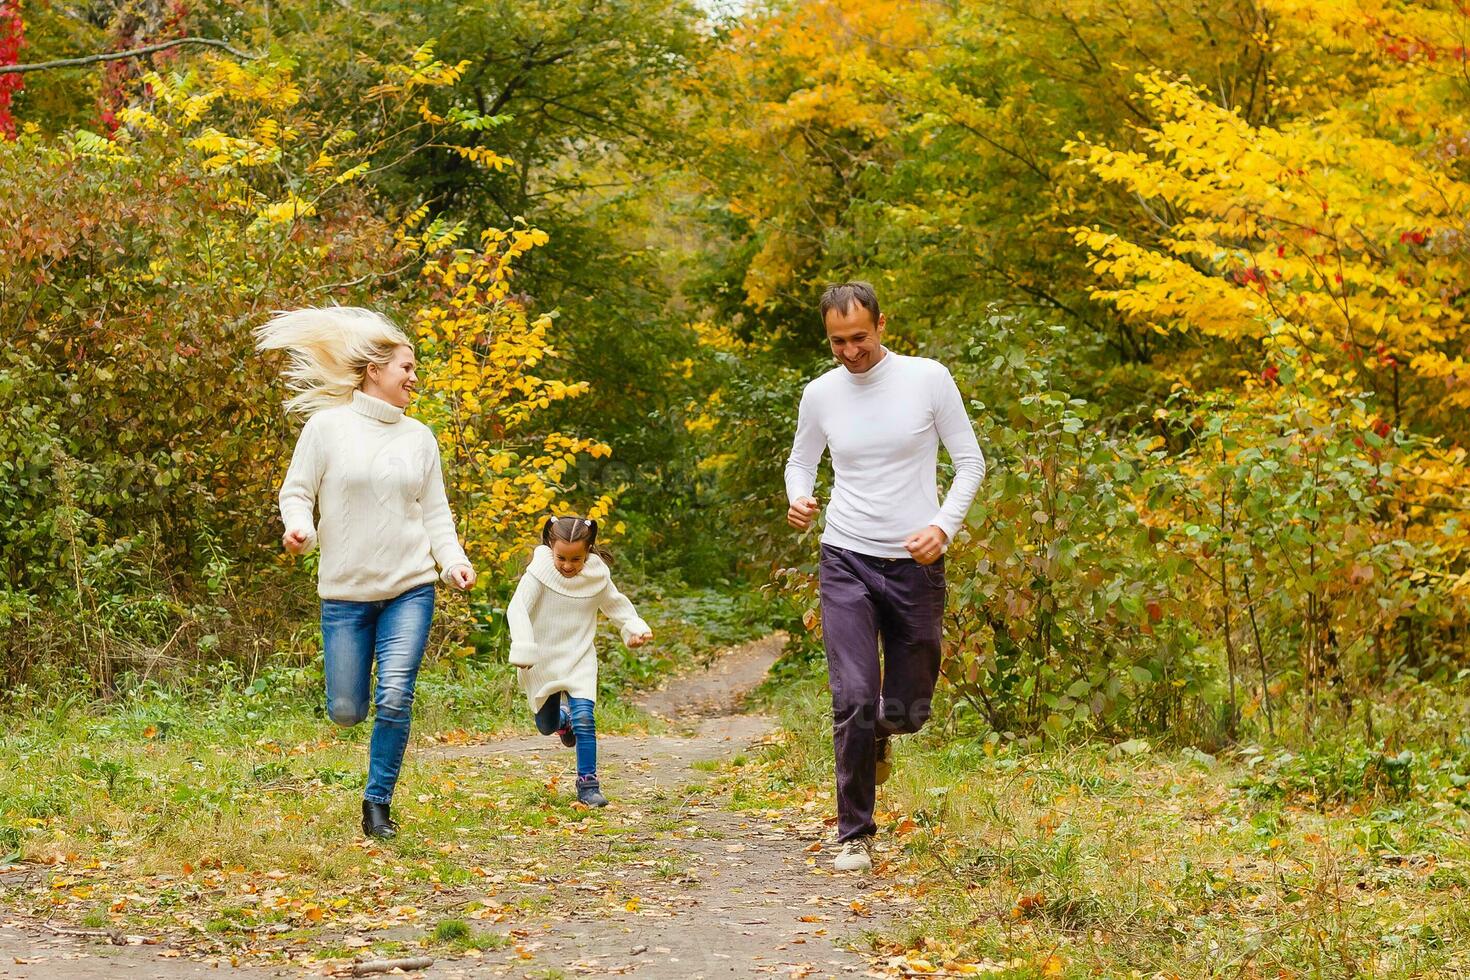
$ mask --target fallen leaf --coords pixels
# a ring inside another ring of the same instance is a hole
[[[1013,918],[1021,918],[1045,903],[1045,898],[1043,893],[1038,892],[1030,895],[1023,895],[1018,898],[1011,912]]]
[[[1148,741],[1141,739],[1131,739],[1114,745],[1109,751],[1108,756],[1115,758],[1122,756],[1135,756],[1148,753],[1152,750]]]

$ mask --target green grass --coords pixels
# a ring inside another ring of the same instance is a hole
[[[451,918],[440,921],[431,934],[430,943],[461,952],[472,949],[483,950],[492,950],[504,948],[510,944],[509,938],[498,933],[477,931],[462,919]]]
[[[1419,732],[1426,745],[1385,749],[1321,731],[1296,749],[1243,747],[1214,758],[1189,749],[1123,754],[1096,743],[1028,752],[935,722],[921,734],[898,741],[896,771],[879,795],[879,883],[904,911],[870,939],[875,952],[936,962],[1008,964],[1013,976],[1366,977],[1458,977],[1470,973],[1470,913],[1463,896],[1470,879],[1463,752],[1458,733]],[[723,783],[735,808],[795,811],[805,802],[822,815],[833,813],[829,699],[816,668],[784,666],[782,679],[763,692],[767,707],[780,713],[785,730],[750,763],[730,767]]]
[[[433,941],[444,943],[452,943],[461,941],[470,937],[471,933],[470,927],[461,919],[447,919],[440,922],[436,927],[433,934]]]
[[[392,842],[365,842],[358,828],[370,722],[344,731],[323,716],[321,667],[286,666],[308,658],[297,650],[247,683],[224,666],[212,682],[186,685],[140,684],[110,704],[35,698],[9,705],[0,732],[0,857],[29,863],[36,873],[10,877],[0,895],[0,907],[64,921],[168,935],[204,951],[266,950],[294,957],[354,952],[339,945],[341,933],[411,925],[425,929],[425,941],[452,951],[497,948],[507,940],[461,919],[478,903],[495,902],[496,922],[516,923],[545,910],[545,890],[537,884],[550,867],[569,872],[640,858],[640,849],[621,838],[671,821],[674,801],[654,802],[640,822],[575,804],[572,753],[558,754],[539,767],[495,756],[431,757],[435,746],[474,743],[498,734],[534,732],[510,665],[479,655],[432,660],[422,673],[415,705],[414,734],[393,807],[405,832]],[[631,680],[614,666],[605,672],[598,722],[602,732],[645,732],[657,725],[621,697]],[[662,608],[656,599],[641,602],[650,621],[669,622],[682,660],[694,660],[725,639],[731,623],[717,624],[702,646],[697,628]]]

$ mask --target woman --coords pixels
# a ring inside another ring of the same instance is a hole
[[[257,330],[258,349],[289,352],[288,384],[294,393],[286,408],[307,416],[279,495],[284,547],[295,556],[320,548],[318,577],[328,714],[337,725],[353,726],[368,716],[371,669],[377,663],[376,710],[362,810],[362,828],[367,836],[385,838],[397,834],[389,808],[409,736],[411,705],[434,606],[437,563],[445,581],[463,591],[472,587],[477,577],[459,541],[445,492],[436,437],[425,425],[404,415],[416,388],[415,353],[405,333],[379,313],[361,308],[333,307],[283,312]]]

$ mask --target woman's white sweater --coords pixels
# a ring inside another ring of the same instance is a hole
[[[320,411],[310,417],[303,428],[278,497],[285,529],[306,531],[309,545],[319,544],[318,593],[324,599],[362,601],[388,600],[410,589],[436,580],[436,562],[446,576],[451,569],[470,564],[458,538],[445,492],[438,444],[431,430],[395,406],[357,390],[349,404]]]
[[[575,698],[597,699],[597,660],[594,642],[597,614],[600,609],[620,630],[624,641],[651,631],[627,598],[612,583],[607,565],[596,555],[589,555],[582,570],[576,576],[565,577],[556,569],[551,549],[538,545],[506,611],[511,634],[510,663],[522,668],[520,682],[534,712],[551,696],[563,690]]]

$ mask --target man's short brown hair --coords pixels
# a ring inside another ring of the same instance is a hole
[[[869,311],[874,324],[878,322],[880,315],[879,303],[873,286],[865,281],[851,281],[843,283],[830,285],[824,290],[820,300],[820,312],[824,324],[828,313],[835,308],[843,317],[849,314],[854,303]]]

